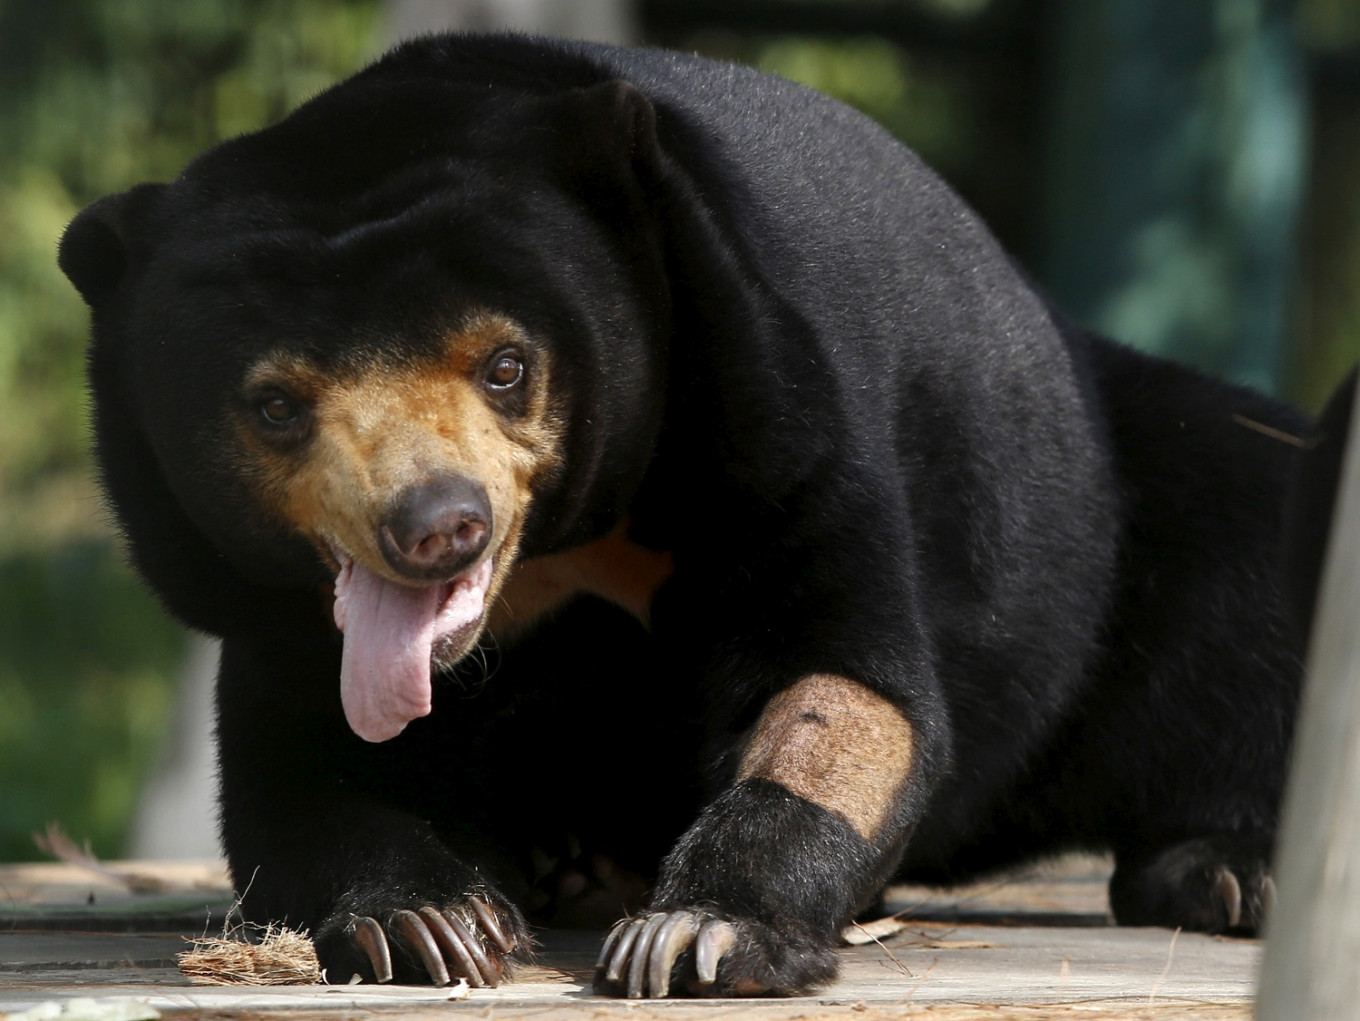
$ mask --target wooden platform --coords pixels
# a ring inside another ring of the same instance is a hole
[[[1257,942],[1109,925],[1103,887],[1109,867],[1097,858],[1066,859],[1009,879],[946,892],[910,887],[892,888],[888,909],[906,912],[907,925],[895,934],[844,948],[841,981],[816,996],[795,999],[625,1002],[593,997],[587,984],[601,934],[563,931],[542,932],[540,961],[497,990],[476,990],[362,985],[265,987],[194,986],[180,975],[174,963],[186,937],[218,933],[232,899],[223,868],[206,864],[122,863],[109,867],[124,876],[141,875],[137,894],[124,882],[65,865],[0,865],[0,1010],[12,1015],[38,1008],[49,1015],[64,1003],[70,1016],[112,1021],[132,1016],[140,1006],[181,1017],[357,1017],[370,1012],[406,1016],[458,1013],[481,1018],[741,1018],[782,1019],[914,1017],[966,1021],[973,1019],[1248,1018],[1261,947]]]

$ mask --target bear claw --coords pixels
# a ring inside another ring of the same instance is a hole
[[[700,921],[688,912],[676,912],[667,916],[654,935],[648,973],[648,983],[651,990],[668,990],[671,971],[679,954],[691,944],[700,929]]]
[[[471,897],[468,903],[478,920],[483,931],[492,941],[500,951],[507,954],[513,951],[516,945],[514,940],[506,935],[491,908],[479,898]]]
[[[718,961],[736,942],[736,930],[731,923],[718,919],[705,919],[694,911],[677,910],[621,920],[608,935],[596,964],[596,987],[621,987],[628,998],[660,998],[670,995],[671,974],[677,960],[687,950],[693,949],[698,993],[716,984]]]
[[[696,947],[696,966],[698,981],[704,985],[711,985],[716,982],[718,961],[734,945],[736,938],[736,929],[728,923],[714,920],[706,924],[699,935]]]
[[[1223,903],[1226,912],[1227,928],[1235,928],[1240,924],[1241,918],[1242,894],[1240,882],[1231,870],[1220,864],[1214,883],[1214,888],[1217,895]]]
[[[428,911],[433,917],[426,916],[427,921],[412,911],[404,908],[393,913],[392,922],[408,947],[415,950],[419,955],[433,984],[437,986],[444,986],[450,984],[450,977],[442,956],[440,944],[446,944],[445,950],[456,943],[456,939],[445,938],[436,943],[433,932],[447,927],[432,909],[424,908],[422,914]]]
[[[379,923],[371,917],[363,916],[355,920],[353,933],[355,941],[369,959],[376,981],[380,983],[390,982],[393,977],[392,963],[387,939]]]
[[[496,954],[488,955],[483,945],[482,934],[500,953],[510,953],[516,944],[507,936],[489,906],[476,897],[467,901],[475,920],[462,918],[452,909],[440,910],[428,905],[417,910],[401,909],[391,914],[388,927],[399,944],[419,959],[431,982],[437,986],[446,986],[457,977],[464,977],[472,987],[497,986],[504,975],[504,966]],[[394,975],[389,937],[381,924],[371,916],[360,916],[353,921],[352,932],[355,942],[368,958],[378,983],[390,982]]]

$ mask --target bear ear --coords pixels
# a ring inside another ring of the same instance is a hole
[[[583,90],[585,103],[597,113],[599,126],[610,129],[615,137],[626,138],[630,144],[628,153],[634,157],[649,157],[656,146],[656,112],[650,100],[633,84],[623,79],[614,79]]]
[[[658,150],[656,113],[650,100],[634,85],[624,79],[614,79],[590,87],[571,90],[563,99],[568,106],[567,129],[569,134],[562,150],[568,169],[582,175],[596,175],[603,169],[619,174],[635,174],[641,169],[653,166]]]
[[[95,307],[116,290],[130,262],[129,241],[142,223],[151,204],[165,187],[160,184],[142,184],[122,193],[105,197],[88,206],[68,225],[61,238],[57,263],[88,304]]]

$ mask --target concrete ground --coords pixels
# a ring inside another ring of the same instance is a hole
[[[0,1012],[97,1021],[128,1021],[155,1011],[181,1018],[422,1016],[455,1013],[480,1018],[785,1019],[913,1017],[965,1021],[974,1019],[1249,1018],[1261,945],[1253,941],[1109,925],[1103,887],[1109,866],[1099,859],[1077,858],[1030,870],[1021,875],[946,892],[910,887],[892,888],[887,909],[901,913],[894,923],[848,932],[840,981],[814,996],[784,1000],[616,1001],[591,996],[589,978],[601,933],[544,931],[540,961],[495,990],[355,985],[250,987],[191,985],[175,966],[185,936],[216,935],[232,899],[221,866],[122,863],[108,866],[106,875],[65,864],[0,866]]]

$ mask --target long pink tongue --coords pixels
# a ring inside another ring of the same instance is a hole
[[[397,736],[411,720],[428,715],[432,707],[431,684],[431,652],[444,585],[414,588],[391,583],[354,561],[346,564],[336,582],[335,620],[344,635],[341,675],[342,702],[347,720],[356,734],[369,742],[382,742]]]

